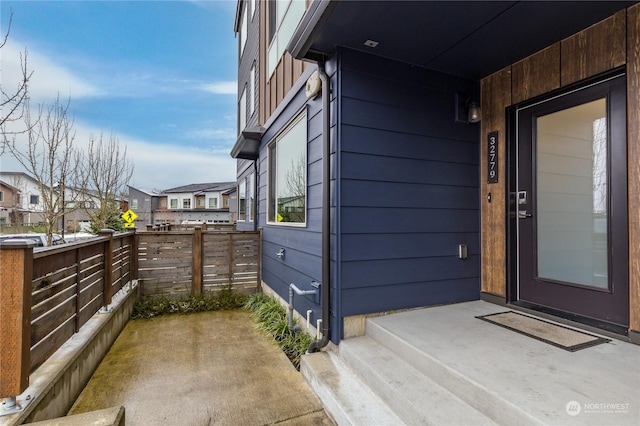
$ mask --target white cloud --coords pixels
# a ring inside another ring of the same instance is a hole
[[[59,93],[62,99],[69,97],[76,99],[86,97],[102,95],[101,90],[68,70],[56,65],[43,55],[32,49],[27,49],[27,66],[28,72],[33,71],[29,84],[29,92],[31,99],[37,102],[54,99]],[[24,59],[24,50],[17,47],[19,43],[13,40],[9,40],[6,45],[2,47],[2,84],[5,91],[10,92],[12,88],[16,87],[22,76],[21,67],[21,53]]]
[[[207,148],[161,144],[135,138],[125,135],[115,134],[120,143],[120,148],[127,148],[127,157],[134,165],[134,174],[130,184],[134,187],[164,189],[199,182],[235,181],[236,161],[229,155],[230,149],[211,147]],[[98,136],[101,130],[84,125],[76,120],[74,127],[76,134],[74,145],[78,148],[82,149],[86,148],[91,135]],[[5,152],[0,158],[0,171],[24,171],[17,161]]]
[[[212,140],[225,141],[232,143],[236,141],[237,135],[235,129],[225,128],[221,129],[217,128],[204,128],[190,131],[186,134],[186,138],[189,139]]]
[[[218,81],[204,84],[200,86],[203,91],[214,94],[237,95],[237,81]]]

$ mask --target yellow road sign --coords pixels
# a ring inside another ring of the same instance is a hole
[[[135,223],[124,223],[124,228],[135,228]]]
[[[129,209],[121,215],[121,216],[125,222],[125,223],[129,224],[133,224],[133,223],[137,217],[138,217],[136,213],[130,209]]]

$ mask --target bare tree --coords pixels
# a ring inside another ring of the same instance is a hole
[[[37,110],[37,117],[33,117],[29,105],[28,98],[25,98],[24,119],[26,127],[25,134],[11,135],[3,134],[3,141],[7,151],[37,180],[42,200],[44,218],[49,245],[58,222],[65,214],[77,208],[82,194],[68,188],[83,188],[82,174],[78,173],[81,162],[81,154],[74,146],[75,132],[73,128],[74,122],[68,113],[70,102],[62,103],[58,96],[53,104],[45,107],[42,103]]]
[[[25,49],[24,53],[20,52],[20,57],[21,71],[19,80],[16,82],[16,86],[8,90],[5,85],[0,85],[0,129],[3,135],[19,133],[19,131],[12,129],[8,129],[7,125],[21,120],[24,114],[23,110],[24,104],[28,94],[28,83],[32,73],[28,71],[27,62],[27,50]],[[0,42],[0,49],[4,48],[8,40],[12,23],[13,13],[11,13],[9,19],[8,27],[6,32]],[[0,153],[4,152],[4,143],[1,144]]]
[[[91,221],[91,228],[95,231],[106,228],[118,228],[120,210],[119,206],[120,202],[126,195],[129,183],[135,166],[127,159],[127,148],[121,149],[119,139],[112,133],[107,140],[102,133],[97,139],[92,134],[82,169],[83,179],[86,183],[85,193],[97,201],[95,209],[86,209]]]

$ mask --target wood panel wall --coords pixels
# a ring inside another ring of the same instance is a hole
[[[629,239],[629,260],[630,320],[630,329],[640,332],[640,3],[628,9],[627,22],[627,86],[628,142],[628,187],[629,195],[628,199]]]
[[[480,199],[481,211],[481,288],[483,292],[506,297],[506,228],[507,230],[505,201],[506,195],[506,159],[506,124],[505,107],[512,105],[512,67],[510,66],[481,80],[481,109],[483,115],[481,125],[481,195]],[[488,147],[487,134],[493,131],[498,131],[498,183],[487,184],[488,167],[486,154]]]
[[[483,113],[481,137],[481,154],[487,153],[487,134],[492,131],[499,131],[499,183],[487,184],[487,172],[486,155],[481,155],[481,200],[482,292],[506,297],[506,241],[507,219],[505,208],[507,160],[505,154],[506,142],[506,107],[627,64],[628,158],[629,192],[629,253],[630,329],[640,331],[640,4],[636,4],[572,36],[481,80],[481,105]],[[488,193],[492,193],[492,203],[488,202]]]
[[[626,11],[622,10],[609,18],[566,39],[561,42],[561,55],[562,59],[561,76],[562,86],[567,85],[612,69],[625,64],[626,58],[626,47],[625,33]]]

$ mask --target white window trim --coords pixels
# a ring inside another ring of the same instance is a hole
[[[253,116],[255,110],[256,96],[256,65],[254,60],[250,72],[250,96],[249,117]]]
[[[255,222],[254,213],[254,209],[255,211],[254,205],[256,196],[255,191],[256,193],[255,186],[255,172],[252,172],[247,179],[248,179],[247,186],[247,191],[246,202],[248,209],[248,222]]]
[[[247,205],[246,202],[247,198],[246,193],[246,178],[244,178],[239,181],[238,185],[237,194],[238,192],[237,202],[238,222],[246,222],[246,209]],[[241,202],[244,198],[244,208],[241,208]],[[243,217],[241,220],[241,212]],[[244,192],[244,195],[241,193]]]
[[[275,226],[298,227],[303,228],[307,226],[308,214],[308,195],[309,191],[308,176],[308,131],[307,112],[305,107],[301,112],[292,119],[278,135],[273,138],[274,139],[267,144],[267,185],[266,200],[267,206],[266,219],[266,223],[271,226]],[[272,171],[269,166],[270,162],[270,147],[275,144],[296,125],[304,120],[305,122],[306,137],[305,140],[305,209],[305,222],[283,222],[271,221],[269,218],[270,214],[269,209],[271,208],[270,204],[270,184],[271,180],[270,175]]]
[[[239,110],[238,111],[238,135],[245,129],[247,121],[247,105],[246,88],[246,84],[242,92],[238,105]]]
[[[248,8],[245,6],[242,13],[242,19],[240,33],[240,57],[242,57],[244,51],[246,46],[248,37],[247,33],[248,29]]]

